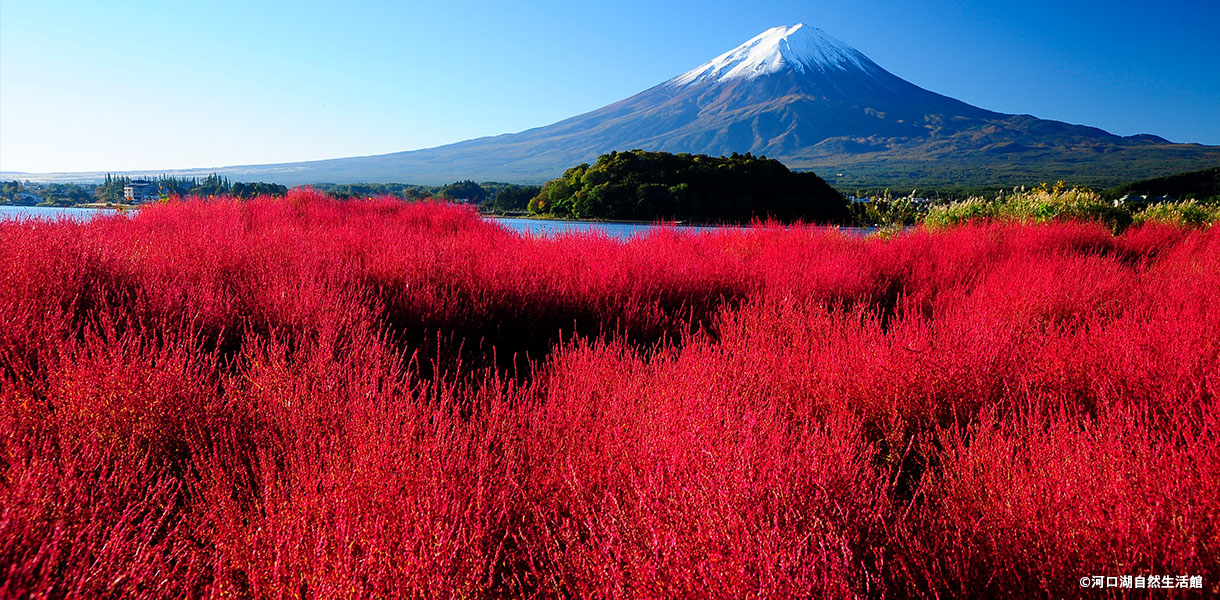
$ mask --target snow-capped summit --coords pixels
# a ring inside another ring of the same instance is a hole
[[[382,155],[300,163],[235,167],[219,171],[230,176],[296,185],[309,182],[408,181],[438,183],[463,179],[528,182],[541,182],[609,151],[637,149],[718,155],[747,152],[779,159],[790,167],[849,173],[847,182],[904,187],[914,180],[960,184],[964,181],[1006,187],[1020,182],[1069,178],[1072,174],[1115,172],[1134,178],[1155,176],[1164,172],[1130,170],[1130,164],[1175,164],[1180,169],[1209,167],[1220,161],[1220,147],[1174,145],[1153,136],[1119,137],[1095,128],[995,112],[926,90],[889,72],[858,51],[814,27],[800,24],[769,29],[697,68],[620,101],[562,121],[517,133],[469,140],[435,148]],[[196,170],[201,177],[215,170]]]
[[[860,52],[817,28],[799,23],[790,27],[780,26],[769,29],[741,45],[690,71],[671,80],[675,86],[705,81],[723,81],[736,78],[750,79],[788,69],[800,72],[811,70],[845,69],[852,67],[864,70],[872,62]]]

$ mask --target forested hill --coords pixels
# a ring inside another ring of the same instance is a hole
[[[774,219],[786,222],[846,223],[851,220],[845,199],[816,174],[809,172],[792,172],[779,161],[749,154],[716,157],[700,154],[678,154],[633,150],[628,152],[610,152],[599,157],[592,165],[584,164],[568,169],[563,176],[545,184],[529,205],[530,212],[551,217],[636,220],[680,220],[706,222],[743,223],[755,219]]]

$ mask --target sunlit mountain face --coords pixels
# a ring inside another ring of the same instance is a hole
[[[1076,184],[1108,186],[1136,179],[1220,165],[1220,147],[1173,143],[1154,135],[1118,136],[1093,127],[991,111],[922,88],[885,70],[858,50],[814,27],[799,24],[771,28],[708,62],[620,102],[543,127],[517,133],[475,139],[429,149],[372,156],[295,163],[178,171],[186,175],[218,172],[236,179],[295,184],[315,182],[386,182],[445,183],[461,179],[540,182],[560,175],[565,169],[613,150],[639,149],[723,155],[748,152],[776,158],[795,169],[813,169],[835,185],[1011,185],[1063,180]]]

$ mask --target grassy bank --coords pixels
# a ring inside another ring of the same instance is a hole
[[[858,225],[887,227],[912,225],[922,223],[932,227],[944,227],[968,223],[1003,222],[1043,223],[1057,221],[1084,221],[1100,223],[1119,233],[1134,222],[1155,222],[1189,226],[1209,226],[1220,221],[1220,203],[1210,200],[1165,201],[1153,203],[1124,203],[1085,188],[1067,188],[1060,182],[1052,186],[1044,184],[1032,189],[1019,188],[989,196],[973,196],[964,200],[947,202],[931,202],[915,196],[901,197],[884,196],[854,203],[852,207],[853,218]]]

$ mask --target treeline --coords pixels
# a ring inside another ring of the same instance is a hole
[[[1151,202],[1118,202],[1088,188],[1068,187],[1061,181],[1053,185],[1043,184],[1034,188],[1016,188],[988,196],[978,196],[959,201],[937,202],[914,196],[902,197],[884,196],[853,201],[850,206],[853,220],[858,226],[888,228],[924,224],[935,228],[971,222],[1003,221],[1040,222],[1067,220],[1101,222],[1118,233],[1134,223],[1154,221],[1191,226],[1209,226],[1220,222],[1220,195],[1197,201],[1193,196],[1183,200],[1169,198]]]
[[[153,193],[158,196],[201,197],[221,195],[244,198],[249,198],[263,195],[284,196],[289,188],[283,185],[263,182],[233,182],[227,177],[212,174],[204,178],[180,178],[164,175],[154,179],[139,179],[135,181],[148,181],[154,189]],[[97,186],[93,194],[99,202],[118,203],[124,201],[124,188],[132,183],[133,179],[125,176],[114,176],[108,173],[103,183]]]
[[[442,185],[433,186],[401,183],[313,184],[308,186],[316,190],[345,200],[391,196],[413,201],[435,198],[476,204],[485,212],[524,212],[530,199],[540,191],[541,187],[497,182],[486,182],[478,183],[472,180],[464,180]]]
[[[12,205],[71,206],[94,203],[120,204],[126,202],[123,188],[132,184],[133,178],[108,174],[101,184],[73,183],[52,183],[44,184],[12,180],[0,182],[0,203]],[[134,180],[149,195],[156,197],[192,197],[225,196],[244,198],[260,196],[284,196],[289,189],[284,185],[262,182],[233,182],[228,178],[213,174],[203,178],[179,178],[166,176],[150,179],[138,179]]]
[[[320,184],[311,184],[309,187],[340,199],[349,200],[387,196],[391,196],[409,200],[421,200],[435,196],[434,186],[427,186],[399,183],[356,183],[344,184],[322,183]]]
[[[93,189],[75,184],[44,184],[36,186],[28,186],[16,180],[0,182],[0,203],[12,205],[31,205],[40,204],[54,206],[66,206],[85,203],[93,201]]]
[[[1189,200],[1220,202],[1220,166],[1206,169],[1135,181],[1104,189],[1099,195],[1109,200],[1119,199],[1129,194],[1173,199],[1178,201]],[[1005,194],[1006,190],[994,186],[963,184],[959,185],[918,185],[917,193],[921,201],[940,204]],[[882,187],[838,187],[841,191],[855,198],[904,198],[904,196],[895,196],[891,188]],[[1081,184],[1084,179],[1078,178],[1071,180],[1081,189],[1102,189]],[[907,188],[899,193],[906,193]]]
[[[1178,200],[1188,200],[1193,199],[1201,201],[1220,202],[1220,167],[1212,168],[1133,182],[1107,190],[1104,194],[1107,198],[1117,199],[1129,194],[1163,197],[1168,197]]]
[[[1193,226],[1209,226],[1220,222],[1220,167],[1131,182],[1100,192],[1080,187],[1069,187],[1061,181],[1052,185],[1044,183],[1034,188],[1023,187],[973,195],[959,200],[933,199],[926,191],[919,198],[913,190],[909,196],[892,196],[888,191],[869,197],[854,197],[850,207],[853,219],[858,226],[899,227],[922,223],[934,226],[949,225],[971,221],[1003,220],[1042,221],[1069,219],[1104,222],[1117,232],[1134,223],[1154,221]],[[1128,195],[1145,197],[1132,199]]]
[[[213,174],[201,180],[197,179],[192,180],[169,178],[163,178],[157,181],[161,190],[165,195],[202,197],[207,196],[219,196],[223,195],[242,198],[250,198],[260,196],[284,196],[289,189],[284,185],[264,182],[232,182],[227,178]]]
[[[441,199],[477,204],[484,213],[525,213],[528,202],[540,191],[540,186],[522,185],[499,182],[475,182],[471,180],[462,180],[443,185],[425,185],[398,183],[313,184],[308,187],[344,200],[390,196],[410,201]],[[71,206],[98,202],[115,204],[124,202],[124,188],[132,183],[133,179],[127,176],[108,174],[101,184],[64,183],[60,184],[44,184],[16,181],[0,181],[0,203],[14,205]],[[235,182],[226,177],[213,174],[203,178],[178,178],[170,176],[134,180],[149,187],[151,195],[162,197],[193,197],[226,196],[245,198],[260,196],[284,196],[289,189],[284,185],[261,182]]]
[[[978,220],[1010,219],[1042,221],[1069,218],[1102,221],[1119,230],[1134,222],[1153,220],[1202,225],[1220,222],[1220,167],[1134,182],[1098,193],[1086,188],[1069,188],[1062,183],[975,194],[962,198],[925,191],[904,196],[856,191],[849,201],[813,173],[791,171],[777,161],[748,154],[719,157],[634,150],[603,155],[592,164],[581,164],[542,186],[463,180],[439,186],[398,183],[315,184],[309,187],[344,200],[391,196],[410,201],[441,199],[477,205],[483,213],[515,215],[533,214],[557,218],[691,221],[737,223],[766,218],[887,228],[926,223],[932,225]],[[96,202],[121,203],[132,178],[108,174],[102,184],[0,182],[0,205],[72,206]],[[242,198],[285,195],[287,186],[261,182],[235,182],[214,173],[201,179],[164,176],[136,181],[152,188],[151,195],[187,197],[229,196]],[[1117,201],[1127,194],[1146,195],[1148,200]]]
[[[850,219],[845,199],[816,174],[809,172],[793,172],[777,160],[734,153],[727,157],[632,150],[601,155],[592,165],[584,164],[567,170],[561,178],[546,183],[528,205],[530,212],[551,217],[638,220],[682,220],[708,222],[742,223],[755,219],[833,223],[848,223]]]

